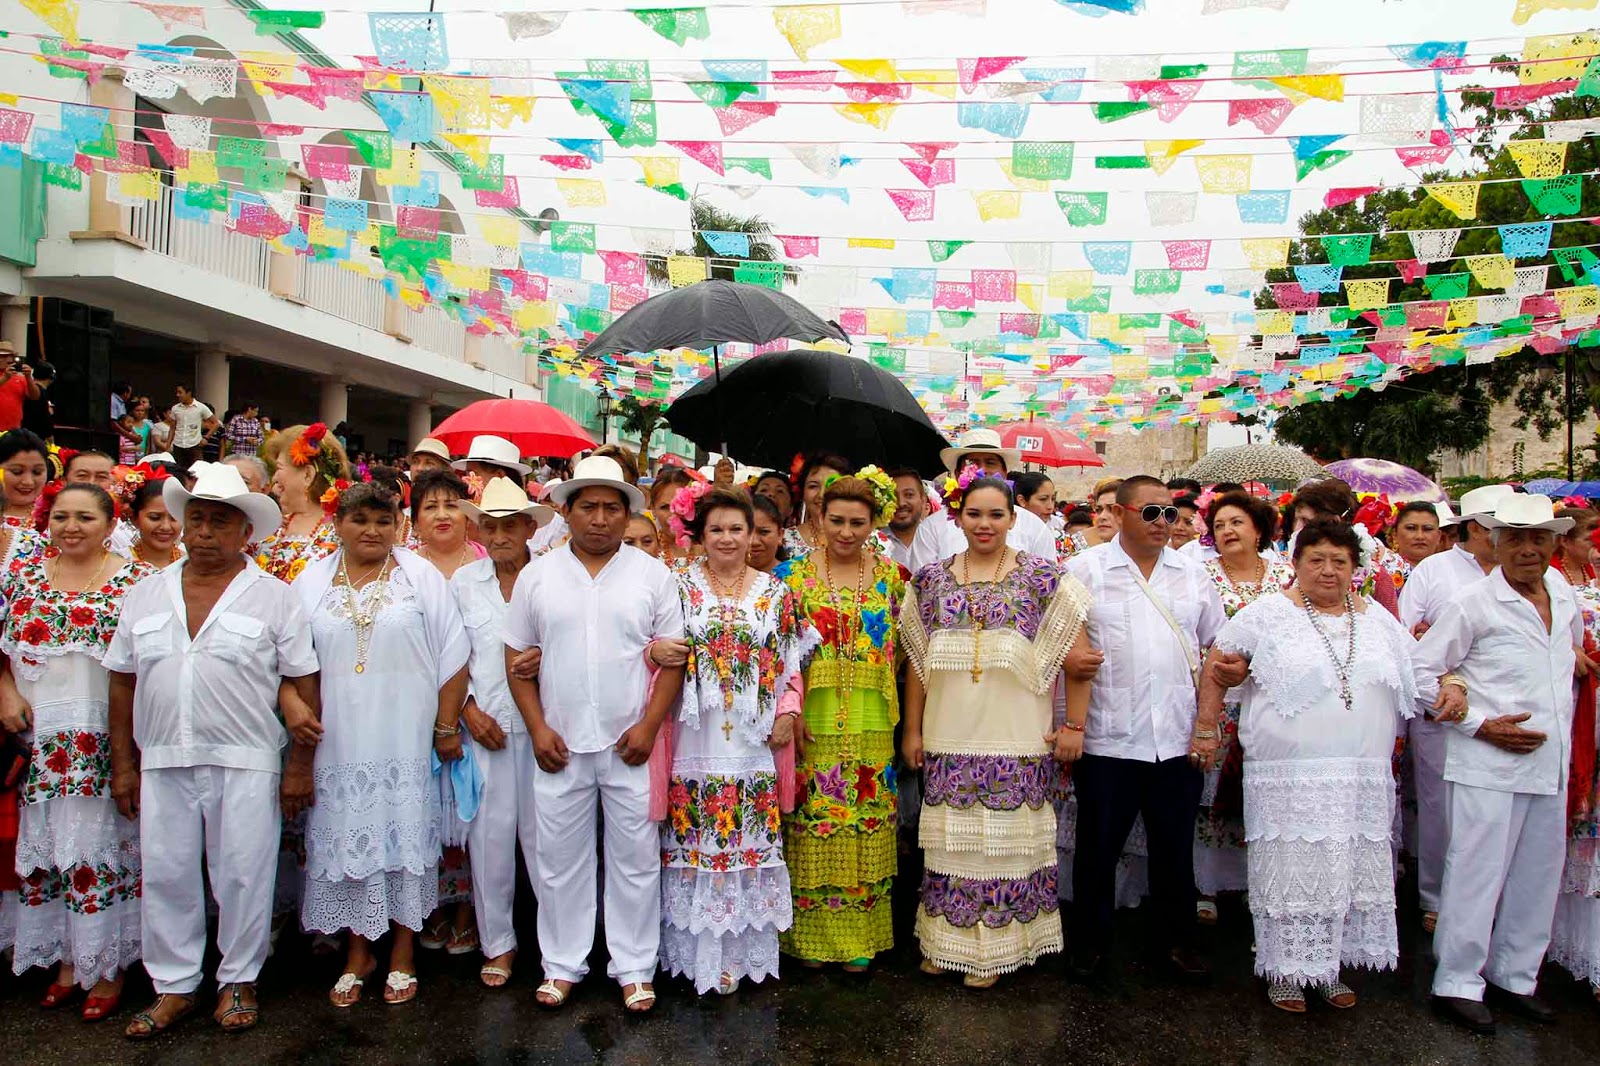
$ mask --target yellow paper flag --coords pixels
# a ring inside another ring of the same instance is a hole
[[[141,170],[117,174],[120,192],[126,197],[155,201],[160,196],[161,184],[157,170]]]
[[[707,276],[707,265],[703,258],[691,256],[671,255],[667,257],[669,284],[674,288],[685,286],[706,280]]]
[[[848,119],[868,125],[880,130],[886,130],[899,104],[891,102],[840,103],[835,105],[836,111]]]
[[[1187,139],[1183,140],[1148,140],[1144,142],[1145,153],[1151,167],[1158,174],[1165,174],[1176,161],[1180,154],[1202,145],[1206,142],[1201,139]]]
[[[1518,70],[1519,82],[1524,85],[1582,78],[1591,57],[1600,51],[1600,35],[1592,33],[1578,33],[1529,37],[1525,39],[1525,49]]]
[[[415,187],[420,184],[420,160],[416,149],[396,149],[391,151],[391,166],[387,168],[377,168],[374,172],[377,183],[383,186]]]
[[[1584,285],[1553,290],[1554,295],[1563,316],[1593,315],[1600,311],[1600,289],[1592,285]]]
[[[1020,216],[1021,202],[1020,192],[1006,190],[990,190],[972,192],[981,220],[986,221],[997,219],[1016,219]]]
[[[444,133],[443,139],[461,150],[473,164],[481,169],[487,167],[490,150],[490,138],[482,135],[457,133]]]
[[[292,53],[279,53],[263,51],[242,51],[238,53],[243,72],[259,94],[270,95],[271,91],[264,88],[261,83],[269,81],[282,82],[292,82],[297,71],[298,58]]]
[[[913,92],[921,91],[947,99],[955,99],[959,77],[954,69],[901,69],[899,73],[899,80],[914,84]]]
[[[1506,148],[1524,178],[1545,180],[1563,174],[1567,147],[1567,143],[1539,140],[1515,140],[1507,143]]]
[[[1013,171],[1012,160],[1008,158],[1002,158],[996,160],[1000,168],[1009,181],[1017,188],[1024,191],[1037,192],[1046,192],[1050,190],[1050,181],[1016,176]]]
[[[1216,194],[1238,194],[1250,191],[1251,165],[1252,156],[1246,154],[1197,156],[1193,158],[1203,192]]]
[[[176,167],[176,176],[180,182],[200,184],[217,184],[219,180],[216,164],[216,155],[214,151],[190,149],[187,153],[187,166]]]
[[[23,0],[23,6],[69,42],[76,43],[79,39],[77,31],[79,16],[79,5],[77,0]]]
[[[672,156],[632,156],[633,160],[641,167],[646,185],[655,188],[661,188],[680,182],[679,158]]]
[[[1040,313],[1042,305],[1042,297],[1041,286],[1034,283],[1017,283],[1016,288],[1016,297],[1031,312]]]
[[[1479,194],[1482,183],[1473,181],[1458,181],[1429,184],[1424,186],[1426,192],[1461,219],[1469,220],[1477,217]]]
[[[1255,332],[1265,335],[1287,335],[1293,333],[1294,317],[1293,312],[1278,310],[1257,310],[1255,314]]]
[[[1449,314],[1447,320],[1447,325],[1455,327],[1462,327],[1470,325],[1477,321],[1478,311],[1478,302],[1476,298],[1454,299],[1449,302]]]
[[[894,239],[857,237],[850,237],[847,241],[847,247],[854,249],[866,249],[891,250],[895,248],[895,243]]]
[[[1265,79],[1279,88],[1285,96],[1297,104],[1313,98],[1337,102],[1344,100],[1344,77],[1338,74],[1321,74],[1317,75],[1299,75],[1276,77]]]
[[[591,179],[567,178],[557,177],[554,182],[568,207],[605,207],[607,202],[606,192],[603,182]]]
[[[340,247],[344,245],[348,238],[347,234],[341,231],[334,231],[327,228],[320,214],[312,214],[308,216],[307,233],[307,239],[310,244],[323,247]]]
[[[1290,242],[1290,238],[1245,238],[1238,241],[1249,268],[1261,270],[1286,267]]]
[[[1094,270],[1053,271],[1049,276],[1047,292],[1051,298],[1062,299],[1077,299],[1089,296],[1094,289]]]
[[[904,332],[906,325],[906,317],[904,312],[889,308],[868,308],[866,316],[866,334],[887,336]]]
[[[1485,289],[1503,289],[1508,288],[1515,283],[1515,268],[1509,259],[1500,253],[1487,255],[1466,257],[1466,264],[1474,279]]]
[[[443,128],[460,131],[476,131],[488,129],[490,123],[491,95],[492,80],[488,78],[430,74],[422,76],[422,83],[432,98]]]
[[[1148,359],[1142,355],[1118,355],[1112,357],[1111,364],[1112,374],[1117,378],[1123,380],[1137,380],[1149,378],[1149,368]]]
[[[492,125],[504,129],[509,129],[515,120],[530,121],[536,98],[532,96],[490,96],[490,117]]]
[[[450,261],[441,260],[436,262],[442,278],[451,285],[457,288],[476,291],[484,290],[489,287],[490,268],[486,266],[470,266]]]
[[[519,328],[526,330],[553,327],[557,320],[554,301],[533,301],[524,303],[516,311],[514,319]]]
[[[842,31],[839,5],[816,5],[773,8],[773,19],[778,32],[787,39],[796,56],[802,61],[807,60],[809,51],[822,43],[840,38]]]
[[[843,59],[835,60],[835,65],[865,80],[885,83],[900,80],[893,60],[882,58],[864,58],[862,59]]]
[[[1346,291],[1350,310],[1354,311],[1365,310],[1385,306],[1388,302],[1388,288],[1390,279],[1385,278],[1353,280],[1343,282]]]
[[[483,239],[489,244],[501,247],[516,247],[519,243],[520,222],[514,217],[509,215],[484,214],[477,217]]]
[[[1524,25],[1534,13],[1549,10],[1594,10],[1600,0],[1517,0],[1512,17],[1513,24]]]

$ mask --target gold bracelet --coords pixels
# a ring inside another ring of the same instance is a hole
[[[1469,691],[1467,683],[1463,678],[1456,674],[1446,674],[1440,680],[1441,686],[1445,685],[1449,685],[1457,687],[1464,693]]]
[[[1202,730],[1197,728],[1193,733],[1193,738],[1201,740],[1212,740],[1217,738],[1218,734],[1215,728]]]

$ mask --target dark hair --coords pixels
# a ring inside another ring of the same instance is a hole
[[[182,389],[187,392],[193,397],[195,390],[193,383],[188,381],[178,381],[175,387]]]
[[[369,481],[381,484],[385,487],[403,496],[402,483],[402,476],[399,470],[392,465],[380,464],[373,464],[369,466]]]
[[[1234,482],[1218,482],[1211,486],[1211,490],[1214,495],[1222,495],[1235,492],[1245,492],[1246,490],[1242,484]]]
[[[30,451],[36,452],[48,462],[50,453],[48,445],[42,438],[30,430],[19,428],[0,434],[0,463],[8,462],[17,455]]]
[[[1030,499],[1038,493],[1044,484],[1049,483],[1053,485],[1052,479],[1044,473],[1031,471],[1022,471],[1011,476],[1012,488],[1016,498],[1025,500]]]
[[[72,465],[80,458],[87,457],[96,457],[109,460],[115,462],[110,455],[102,451],[95,449],[87,449],[76,452],[66,463],[64,469],[64,474],[71,471]]]
[[[793,494],[793,487],[790,483],[788,475],[780,471],[774,470],[767,470],[759,475],[755,480],[753,487],[758,487],[763,481],[774,480],[781,482],[792,498]]]
[[[910,477],[915,478],[920,482],[922,479],[920,472],[914,468],[907,466],[898,466],[885,469],[885,474],[892,480],[897,480],[902,477]]]
[[[441,493],[449,495],[458,500],[467,500],[471,494],[466,482],[453,471],[432,469],[419,474],[412,487],[410,512],[413,523],[420,521],[420,509],[428,496]]]
[[[1292,561],[1298,562],[1304,552],[1313,546],[1324,544],[1347,549],[1353,565],[1358,565],[1361,554],[1361,543],[1352,526],[1347,522],[1338,519],[1318,518],[1306,523],[1296,535]]]
[[[1135,475],[1121,481],[1116,490],[1116,504],[1126,507],[1141,488],[1152,487],[1168,492],[1166,484],[1156,477],[1145,475]]]
[[[752,509],[752,526],[754,518],[754,512],[760,512],[770,518],[782,529],[785,519],[779,510],[778,505],[765,495],[754,494],[749,499]],[[783,479],[787,485],[787,478]]]
[[[136,489],[130,499],[128,510],[128,516],[130,520],[136,517],[148,504],[152,498],[163,499],[163,490],[166,479],[148,479]]]
[[[1194,494],[1186,493],[1182,493],[1175,496],[1173,500],[1173,505],[1177,507],[1198,510],[1198,501]]]
[[[69,492],[85,492],[94,497],[96,507],[108,521],[115,523],[116,513],[115,502],[109,493],[104,489],[90,482],[64,484],[56,495],[54,500],[58,500]],[[55,505],[52,500],[52,510]]]
[[[1413,513],[1422,513],[1438,520],[1438,513],[1433,503],[1417,500],[1404,503],[1397,511],[1393,523],[1394,527],[1398,527],[1399,522],[1407,515]]]
[[[843,475],[853,470],[848,460],[837,454],[817,452],[808,456],[803,463],[792,485],[792,494],[798,497],[803,497],[805,484],[811,472],[820,467],[826,467],[836,471]]]
[[[1168,488],[1177,493],[1183,493],[1198,496],[1203,487],[1199,482],[1190,478],[1180,477],[1169,480],[1166,484]]]
[[[341,520],[359,511],[372,510],[397,514],[399,509],[400,499],[396,493],[382,485],[370,482],[357,482],[340,494],[335,514]]]
[[[1355,513],[1356,501],[1347,484],[1339,479],[1328,479],[1312,483],[1302,488],[1296,493],[1289,507],[1291,515],[1303,508],[1310,509],[1319,515],[1349,521]]]
[[[1017,494],[1013,489],[1012,483],[1004,479],[992,476],[976,478],[970,482],[962,496],[962,508],[974,492],[980,490],[996,490],[1001,491],[1005,498],[1008,512],[1015,512]]]
[[[707,519],[713,511],[723,509],[733,509],[742,514],[748,526],[753,523],[753,508],[749,497],[741,491],[719,488],[714,488],[698,501],[694,517],[684,525],[696,542],[702,540]]]
[[[1243,511],[1257,532],[1257,552],[1264,551],[1270,546],[1278,525],[1278,512],[1270,503],[1240,491],[1235,491],[1214,497],[1205,518],[1207,533],[1215,540],[1215,519],[1224,507],[1234,507]]]
[[[1067,512],[1065,518],[1066,527],[1079,526],[1093,526],[1094,520],[1091,510],[1086,506],[1080,504],[1071,507]]]

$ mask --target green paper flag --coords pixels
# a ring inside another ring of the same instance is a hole
[[[320,28],[324,25],[325,17],[324,12],[312,10],[268,10],[263,9],[244,12],[255,23],[256,35],[261,36],[294,32],[299,30]]]
[[[1068,310],[1083,312],[1105,312],[1109,311],[1111,300],[1111,286],[1096,286],[1090,295],[1068,300],[1065,305]]]
[[[1578,174],[1567,174],[1546,179],[1523,179],[1520,184],[1535,209],[1545,215],[1571,215],[1577,213],[1581,205],[1582,187],[1582,176]]]
[[[399,236],[394,227],[389,225],[380,225],[378,251],[385,268],[400,274],[413,281],[421,281],[426,274],[430,263],[436,259],[449,259],[449,235],[442,235],[432,240],[425,240]]]
[[[1095,157],[1095,169],[1117,170],[1126,169],[1150,169],[1151,163],[1146,155],[1104,155]]]
[[[223,136],[217,139],[216,165],[246,168],[251,167],[264,157],[265,142],[259,139]]]
[[[1591,96],[1590,97],[1600,96],[1600,56],[1595,56],[1588,64],[1577,86],[1575,95],[1579,97]]]
[[[1097,192],[1059,191],[1054,193],[1058,206],[1071,226],[1078,227],[1100,225],[1106,222],[1108,206],[1108,193],[1103,191]]]
[[[243,168],[243,183],[246,188],[256,191],[280,191],[285,187],[289,163],[286,159],[261,158]]]
[[[610,325],[613,317],[610,311],[594,308],[575,309],[573,316],[573,325],[580,333],[600,333]]]
[[[947,261],[959,249],[972,243],[966,240],[928,240],[927,244],[931,260],[937,263]]]
[[[1144,313],[1123,313],[1118,316],[1120,329],[1154,329],[1159,327],[1162,317],[1160,312],[1148,312]]]
[[[1175,343],[1204,343],[1206,339],[1206,331],[1204,327],[1191,327],[1175,319],[1168,319],[1168,341]]]
[[[734,281],[742,283],[759,285],[775,289],[781,289],[784,275],[784,266],[779,263],[755,261],[741,261],[734,266]]]
[[[903,373],[906,368],[906,348],[890,347],[880,343],[874,343],[869,346],[869,357],[872,363],[883,369],[896,373]]]
[[[682,183],[672,183],[664,185],[652,185],[643,179],[637,179],[638,183],[656,191],[686,202],[690,199],[690,193]]]
[[[942,310],[938,312],[941,328],[956,329],[963,327],[975,317],[975,312],[954,310]]]
[[[1074,142],[1033,142],[1015,141],[1012,145],[1012,177],[1039,180],[1064,180],[1070,178],[1074,159]]]
[[[459,152],[452,154],[464,189],[500,192],[505,186],[503,154],[490,153],[483,167],[479,167],[465,154]]]
[[[1466,272],[1424,276],[1422,280],[1430,298],[1443,300],[1465,298],[1468,294],[1470,275]]]
[[[1590,271],[1600,265],[1600,261],[1590,249],[1579,247],[1564,247],[1551,250],[1563,277],[1568,284],[1589,284],[1587,277]]]
[[[228,210],[229,196],[227,187],[221,184],[188,183],[184,190],[185,205],[189,207],[219,212]]]
[[[564,252],[592,253],[596,252],[596,226],[591,223],[560,221],[553,221],[550,230],[550,247],[554,250]]]
[[[723,163],[725,171],[742,170],[772,180],[771,159],[763,157],[725,157]]]
[[[367,166],[375,168],[388,168],[392,166],[392,137],[385,131],[369,131],[345,130],[345,136],[354,144]],[[503,186],[495,185],[496,191]]]
[[[1111,123],[1147,111],[1153,110],[1155,105],[1142,101],[1112,101],[1108,102],[1096,102],[1091,105],[1094,116],[1100,123]]]
[[[1341,235],[1325,235],[1319,238],[1328,257],[1329,264],[1344,267],[1366,265],[1370,260],[1373,237],[1372,233]]]
[[[690,39],[704,40],[709,36],[710,30],[708,14],[705,8],[665,8],[661,9],[635,9],[631,11],[634,16],[659,35],[681,47]]]
[[[745,95],[754,96],[758,95],[757,87],[753,84],[733,81],[691,81],[686,84],[693,93],[709,106],[716,108],[723,108],[729,106]]]
[[[1198,77],[1209,69],[1209,65],[1202,63],[1182,65],[1167,65],[1160,68],[1158,75],[1160,80],[1180,80]]]
[[[1145,295],[1171,294],[1180,291],[1182,280],[1182,272],[1171,269],[1137,269],[1134,273],[1134,294]]]
[[[83,174],[72,164],[47,163],[44,166],[43,180],[46,185],[55,186],[71,190],[81,190]]]
[[[81,142],[78,146],[79,153],[93,157],[107,159],[118,159],[118,148],[113,127],[108,124],[102,128],[99,136],[95,140]]]
[[[1295,158],[1297,180],[1302,180],[1311,173],[1317,170],[1330,168],[1353,154],[1348,150],[1332,149],[1325,149],[1305,158]]]
[[[1306,72],[1308,61],[1308,49],[1282,49],[1278,50],[1252,50],[1235,52],[1232,67],[1232,75],[1235,80],[1258,79],[1299,75]]]

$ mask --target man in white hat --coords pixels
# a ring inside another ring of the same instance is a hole
[[[980,466],[984,475],[1005,479],[1008,471],[1021,465],[1020,451],[1003,447],[998,432],[987,428],[976,428],[964,434],[958,444],[941,452],[941,457],[948,471],[958,477],[971,466]],[[913,573],[925,566],[947,559],[965,549],[966,541],[961,529],[946,512],[931,516],[921,524],[910,549],[908,567]],[[1024,508],[1018,508],[1006,542],[1013,548],[1047,559],[1055,559],[1055,536],[1044,521]]]
[[[442,441],[432,437],[425,437],[418,442],[410,454],[408,462],[410,475],[414,478],[429,470],[445,470],[451,468],[451,456],[448,448]]]
[[[1418,644],[1413,658],[1420,705],[1447,725],[1444,778],[1451,823],[1434,944],[1438,963],[1432,986],[1434,1010],[1444,1018],[1478,1033],[1494,1032],[1494,1018],[1484,1003],[1486,990],[1511,1012],[1535,1022],[1552,1022],[1555,1012],[1536,995],[1538,972],[1549,943],[1566,848],[1566,790],[1574,697],[1575,648],[1582,643],[1582,619],[1571,587],[1550,569],[1556,536],[1573,526],[1571,518],[1556,518],[1549,497],[1513,494],[1475,520],[1492,528],[1498,569],[1461,590],[1447,603]]]
[[[504,438],[492,435],[478,435],[473,438],[466,456],[449,464],[455,471],[475,474],[487,482],[498,477],[509,477],[519,486],[523,485],[531,467],[521,461],[516,445]]]
[[[311,801],[312,759],[321,728],[317,720],[317,662],[305,613],[290,586],[273,579],[242,553],[249,540],[281,523],[281,513],[270,497],[248,491],[236,467],[218,464],[204,469],[191,491],[172,478],[163,489],[166,506],[182,523],[186,556],[130,591],[103,666],[111,672],[110,720],[113,793],[124,816],[139,816],[143,870],[143,958],[158,1000],[133,1020],[127,1035],[146,1038],[193,1010],[206,944],[205,881],[218,903],[219,999],[216,1017],[225,1029],[249,1028],[258,1018],[254,984],[268,950],[275,868],[282,814],[292,817]]]
[[[515,582],[530,558],[528,542],[535,528],[554,514],[545,506],[533,503],[509,478],[495,478],[486,485],[480,503],[463,502],[460,509],[475,521],[488,556],[458,569],[450,581],[470,640],[470,692],[461,721],[478,746],[477,762],[483,780],[478,812],[469,829],[474,908],[485,961],[479,979],[488,987],[502,987],[509,979],[518,944],[512,918],[516,881],[516,854],[519,843],[530,874],[535,868],[533,794],[537,768],[527,726],[507,686],[505,621]]]
[[[571,540],[530,563],[517,578],[505,626],[506,664],[509,673],[519,653],[538,646],[543,655],[537,684],[511,672],[508,683],[530,737],[539,771],[534,776],[535,856],[533,875],[539,902],[538,933],[545,979],[536,995],[542,1006],[558,1008],[585,973],[593,942],[596,905],[596,806],[603,803],[605,830],[605,930],[610,959],[608,974],[621,984],[627,1011],[652,1010],[660,934],[660,864],[658,827],[649,818],[649,758],[659,728],[682,685],[683,667],[661,669],[652,689],[643,654],[652,640],[683,637],[684,627],[676,581],[659,561],[621,542],[631,513],[645,510],[645,496],[625,478],[621,465],[609,456],[590,456],[550,495],[565,508]]]
[[[1481,520],[1514,491],[1510,485],[1491,485],[1472,490],[1461,498],[1461,519],[1452,519],[1453,531],[1441,520],[1441,536],[1454,536],[1458,543],[1417,563],[1398,596],[1398,609],[1401,622],[1419,637],[1436,621],[1446,604],[1461,590],[1482,580],[1496,565],[1494,544],[1489,527]],[[1433,932],[1439,908],[1439,895],[1450,828],[1444,778],[1446,728],[1419,714],[1409,721],[1408,734],[1416,808],[1415,850],[1417,855],[1419,900],[1424,931]]]

